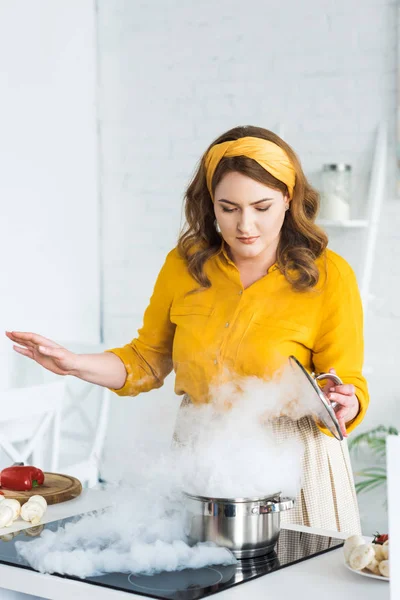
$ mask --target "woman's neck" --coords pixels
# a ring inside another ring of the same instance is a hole
[[[238,255],[228,246],[227,248],[228,254],[237,267],[240,272],[246,272],[253,273],[258,272],[264,274],[266,274],[269,268],[276,263],[277,253],[277,244],[267,248],[263,252],[256,256],[247,258]]]

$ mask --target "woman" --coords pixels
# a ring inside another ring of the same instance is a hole
[[[126,346],[95,355],[75,355],[51,341],[32,333],[8,332],[16,351],[35,360],[49,370],[62,375],[69,374],[111,389],[120,395],[134,395],[162,386],[165,377],[174,368],[176,375],[175,393],[185,395],[183,402],[204,403],[210,400],[210,385],[223,380],[225,374],[269,378],[292,354],[310,371],[324,372],[336,369],[345,384],[333,386],[330,382],[325,388],[331,400],[337,403],[335,410],[344,437],[364,418],[368,403],[367,385],[362,375],[363,343],[361,302],[354,273],[345,260],[326,248],[328,238],[314,223],[318,208],[318,194],[307,182],[298,159],[292,149],[272,132],[251,126],[232,129],[213,142],[202,158],[198,169],[186,193],[186,229],[181,235],[177,247],[169,253],[159,275],[138,337]],[[305,450],[303,487],[295,509],[286,514],[291,521],[322,528],[356,533],[360,531],[357,503],[346,442],[340,443],[308,416],[295,422],[282,417],[276,425],[277,436],[295,435],[302,440]]]

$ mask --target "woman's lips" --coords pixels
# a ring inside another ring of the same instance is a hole
[[[246,237],[236,238],[242,243],[247,244],[251,244],[255,242],[259,237],[260,236],[255,236],[257,237]]]

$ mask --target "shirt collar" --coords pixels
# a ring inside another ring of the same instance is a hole
[[[227,263],[237,268],[235,264],[229,256],[228,251],[228,247],[225,241],[225,240],[222,239],[221,244],[221,246],[217,253],[217,257],[218,256],[222,255]],[[277,269],[279,269],[277,262],[276,262],[268,268],[267,273],[268,274]]]

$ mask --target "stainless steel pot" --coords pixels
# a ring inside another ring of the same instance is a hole
[[[227,547],[237,558],[248,558],[264,555],[272,551],[278,539],[280,531],[280,512],[294,508],[294,498],[281,498],[279,493],[264,497],[252,498],[212,498],[184,493],[185,513],[185,532],[189,544],[193,545],[199,542],[213,542],[219,546]]]

